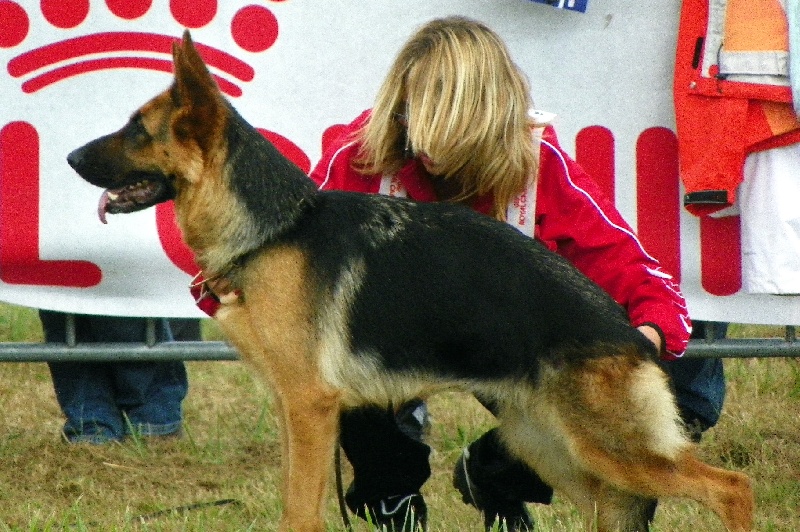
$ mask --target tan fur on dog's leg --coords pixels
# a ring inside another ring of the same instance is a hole
[[[716,513],[729,531],[740,532],[752,530],[754,503],[750,480],[746,475],[713,467],[702,462],[694,456],[694,447],[689,445],[672,460],[646,453],[630,454],[621,460],[611,459],[605,450],[587,447],[586,442],[581,442],[575,447],[582,463],[591,464],[592,471],[622,489],[656,498],[671,497],[686,497],[701,503]]]
[[[685,497],[698,501],[716,513],[730,531],[741,532],[752,530],[753,496],[749,480],[745,475],[708,466],[694,456],[695,448],[682,433],[675,404],[664,375],[655,365],[630,358],[614,357],[591,360],[571,371],[545,369],[541,387],[530,389],[528,399],[510,398],[501,412],[501,432],[509,449],[526,462],[555,488],[563,490],[585,513],[596,515],[601,530],[641,528],[642,505],[632,498],[626,508],[624,499],[603,488],[636,494],[644,498]]]
[[[609,532],[613,531],[626,532],[644,532],[648,530],[648,512],[654,500],[641,497],[621,491],[612,486],[605,484],[598,488],[595,493],[597,497],[596,528],[597,532]]]
[[[325,391],[317,388],[313,390],[294,390],[293,397],[283,411],[288,444],[288,455],[283,458],[287,461],[288,476],[285,485],[285,505],[280,529],[295,532],[320,531],[324,530],[323,515],[328,482],[333,463],[334,448],[337,441],[339,415],[338,396],[325,393]],[[296,395],[303,394],[302,398]]]
[[[686,497],[701,503],[716,513],[729,531],[742,532],[752,530],[754,502],[749,478],[743,474],[709,466],[696,458],[694,446],[687,443],[683,449],[678,450],[675,458],[671,459],[648,452],[644,449],[628,448],[625,456],[613,457],[607,450],[594,446],[587,440],[575,440],[573,447],[583,464],[587,464],[594,474],[621,489],[655,498],[672,497]]]
[[[257,340],[260,336],[252,324],[249,313],[243,305],[224,306],[217,315],[221,328],[225,333],[236,332],[228,337],[237,339],[235,346],[242,355],[271,385],[275,393],[275,404],[280,420],[281,429],[283,488],[282,492],[283,512],[281,530],[300,532],[324,530],[323,512],[329,474],[336,442],[338,438],[339,396],[319,380],[313,369],[298,363],[291,368],[281,367],[275,363],[288,358],[264,353]],[[297,356],[296,361],[311,360],[310,355]],[[283,353],[297,352],[292,346],[285,346]],[[299,337],[292,345],[303,345]]]
[[[633,357],[590,361],[575,375],[581,377],[575,383],[575,389],[584,389],[574,397],[580,397],[584,405],[576,404],[573,410],[561,410],[568,416],[574,451],[593,474],[621,490],[656,498],[669,497],[686,497],[696,500],[716,513],[730,531],[740,532],[752,529],[753,496],[749,480],[745,475],[708,466],[695,457],[695,447],[686,439],[677,423],[678,412],[665,375],[655,364],[637,362]],[[597,424],[589,424],[579,414],[582,408],[590,409]],[[607,435],[607,427],[615,427],[617,436]],[[619,448],[620,436],[627,442],[624,448]]]
[[[263,380],[270,384],[270,390],[273,394],[274,407],[279,425],[279,433],[281,440],[281,457],[287,457],[289,448],[287,433],[282,416],[283,406],[280,396],[275,393],[275,384],[272,380],[269,369],[263,363],[264,358],[260,353],[261,347],[258,342],[258,336],[252,327],[247,310],[239,303],[231,305],[222,305],[218,311],[215,317],[222,333],[233,345],[242,359],[255,369]],[[281,459],[281,478],[284,482],[288,477],[288,460]]]
[[[678,461],[679,471],[676,480],[676,486],[680,495],[688,497],[708,506],[719,516],[730,532],[745,532],[753,529],[754,498],[750,479],[744,474],[713,467],[706,464],[697,459],[692,453],[686,452]]]
[[[752,530],[753,522],[753,494],[749,479],[746,475],[709,466],[695,458],[693,446],[688,446],[673,460],[646,453],[630,454],[622,459],[611,458],[605,450],[587,446],[587,442],[580,442],[574,447],[581,463],[590,464],[591,471],[606,481],[622,489],[656,498],[671,497],[684,497],[692,499],[706,506],[717,514],[730,531],[742,532]]]
[[[340,393],[325,382],[320,373],[318,357],[320,351],[311,304],[313,300],[306,272],[305,257],[300,249],[277,248],[256,258],[247,268],[243,306],[251,319],[251,329],[261,348],[250,361],[266,375],[279,398],[285,442],[284,467],[284,508],[281,529],[300,532],[324,530],[323,509],[338,433]]]

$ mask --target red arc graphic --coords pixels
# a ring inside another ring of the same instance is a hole
[[[59,62],[73,60],[91,54],[122,52],[135,52],[171,54],[172,44],[176,41],[174,37],[150,33],[130,32],[106,32],[72,38],[43,46],[26,52],[10,60],[7,67],[9,74],[14,77],[22,77]],[[23,84],[23,90],[29,93],[66,78],[94,70],[113,68],[144,68],[168,72],[172,71],[171,60],[139,57],[110,57],[83,61],[53,69],[37,76]],[[251,81],[256,73],[250,65],[230,54],[210,46],[197,43],[195,45],[206,63],[210,66],[228,74],[237,79],[246,82]],[[241,96],[241,90],[238,86],[215,75],[223,91],[232,96]]]

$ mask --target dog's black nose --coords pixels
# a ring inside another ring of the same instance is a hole
[[[78,148],[69,153],[67,157],[67,162],[73,169],[78,170],[78,166],[79,166],[83,157],[83,152],[82,148]]]

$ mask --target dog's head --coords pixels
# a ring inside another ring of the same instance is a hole
[[[188,185],[199,178],[209,153],[213,153],[214,142],[221,142],[215,134],[221,121],[225,121],[223,97],[194,45],[187,29],[181,42],[173,43],[174,82],[168,90],[155,97],[133,114],[127,124],[119,131],[94,140],[70,153],[67,158],[69,164],[83,178],[91,184],[107,189],[101,197],[97,212],[104,223],[106,213],[125,213],[137,211],[174,198]]]

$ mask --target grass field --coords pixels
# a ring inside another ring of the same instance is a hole
[[[280,506],[277,489],[279,465],[278,437],[268,390],[258,382],[242,363],[234,362],[189,362],[190,392],[185,404],[185,433],[183,439],[159,441],[130,440],[106,446],[64,445],[59,435],[63,421],[53,393],[47,366],[40,363],[0,363],[0,526],[0,530],[30,531],[83,530],[213,531],[274,530]],[[714,464],[742,470],[752,476],[756,491],[756,531],[798,531],[800,522],[800,363],[792,359],[725,360],[729,382],[728,397],[720,424],[708,433],[700,446],[703,458]],[[431,433],[433,478],[425,485],[431,532],[482,530],[477,512],[463,504],[450,483],[450,471],[463,446],[492,425],[492,419],[468,396],[452,394],[438,397],[430,404],[434,420]],[[669,500],[660,504],[654,531],[723,531],[716,517],[693,503]],[[42,335],[34,312],[0,304],[0,341],[40,341]],[[582,530],[574,507],[558,498],[552,506],[531,506],[539,532]],[[782,329],[733,326],[731,336],[782,336]],[[329,530],[344,530],[332,489],[327,516]],[[214,327],[206,326],[205,335],[216,338]],[[356,530],[368,530],[359,522]]]

